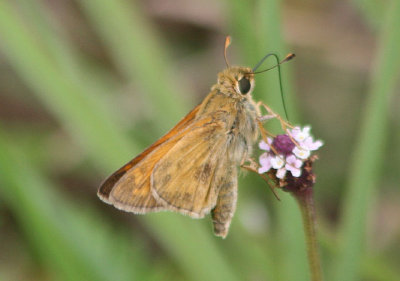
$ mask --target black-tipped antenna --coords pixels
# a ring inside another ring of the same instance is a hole
[[[281,64],[282,64],[289,61],[295,57],[295,54],[291,53],[290,53],[281,61],[279,61],[279,57],[278,55],[274,53],[269,53],[271,54],[267,54],[253,69],[253,74],[257,74],[268,71],[272,69],[277,67],[279,68]],[[256,72],[256,70],[269,56],[273,56],[276,58],[277,62],[278,63],[274,66],[264,70]]]
[[[283,87],[282,82],[280,65],[294,58],[296,54],[290,53],[281,61],[279,59],[278,55],[274,53],[270,53],[263,57],[259,63],[253,68],[253,74],[257,74],[265,72],[275,68],[278,67],[279,82],[282,102],[285,113],[286,119],[289,120],[284,97],[283,92]],[[269,56],[273,56],[276,58],[277,64],[274,66],[264,70],[256,72],[257,68],[262,65],[262,64]]]
[[[225,40],[224,51],[224,57],[227,68],[231,67],[230,66],[230,65],[227,58],[227,49],[231,43],[231,37],[228,35]]]

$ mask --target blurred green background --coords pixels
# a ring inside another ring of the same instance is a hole
[[[276,200],[264,182],[255,175],[244,173],[240,178],[238,206],[227,240],[213,236],[210,218],[195,220],[173,213],[163,213],[141,216],[122,212],[100,201],[96,195],[99,184],[111,173],[157,139],[205,97],[219,72],[225,67],[222,50],[225,35],[230,34],[233,40],[229,53],[230,63],[253,67],[267,52],[277,52],[283,57],[288,51],[296,53],[297,59],[283,66],[284,86],[291,120],[296,123],[313,125],[313,135],[326,141],[314,168],[318,176],[315,192],[324,279],[335,281],[358,280],[396,281],[400,279],[400,192],[399,187],[400,99],[399,95],[400,45],[400,1],[360,0],[347,1],[327,0],[323,1],[233,0],[229,1],[163,0],[134,1],[122,0],[2,0],[0,8],[0,280],[250,280],[307,281],[309,277],[302,226],[298,209],[291,195],[280,192],[281,202]],[[282,114],[282,108],[276,71],[257,76],[255,99],[263,101]]]

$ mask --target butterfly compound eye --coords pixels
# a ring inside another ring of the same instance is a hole
[[[242,94],[244,95],[248,93],[251,87],[250,81],[247,78],[243,77],[242,79],[238,81],[239,83],[239,89],[241,93]]]

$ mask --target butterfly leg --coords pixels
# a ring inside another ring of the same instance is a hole
[[[271,178],[270,179],[268,174],[262,174],[258,173],[258,167],[259,167],[255,160],[251,158],[250,157],[247,161],[251,162],[250,163],[249,165],[245,165],[243,162],[240,166],[241,168],[255,173],[258,175],[267,183],[275,197],[280,201],[280,198],[276,192],[275,189],[278,188],[278,187]]]
[[[264,122],[269,120],[272,119],[276,118],[276,116],[271,114],[266,114],[268,115],[263,115],[258,118],[259,121]]]
[[[215,207],[212,211],[212,218],[214,227],[214,231],[215,235],[225,238],[228,233],[229,227],[234,213],[236,208],[237,194],[237,173],[236,168],[232,167],[226,174],[229,175],[224,181],[221,186],[218,196],[217,202]]]
[[[256,104],[258,108],[262,107],[266,108],[264,109],[269,113],[266,115],[258,117],[259,121],[263,122],[270,119],[276,118],[280,121],[281,125],[281,126],[286,132],[287,128],[293,128],[293,126],[288,122],[283,119],[280,115],[276,113],[267,105],[260,101]],[[258,111],[259,112],[260,112],[259,108]]]
[[[287,134],[295,145],[299,146],[298,142],[294,140],[288,128],[293,128],[295,127],[288,122],[284,120],[281,116],[276,113],[268,106],[260,101],[260,102],[257,103],[257,107],[259,108],[262,106],[267,110],[268,114],[266,115],[259,116],[257,119],[257,123],[263,140],[267,143],[268,143],[267,139],[267,135],[271,136],[272,137],[276,137],[264,129],[263,125],[263,121],[264,122],[271,119],[277,118],[280,122],[282,128]],[[271,147],[273,151],[277,154],[273,147]],[[258,109],[258,113],[259,112],[261,111]]]

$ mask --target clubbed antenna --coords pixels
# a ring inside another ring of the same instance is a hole
[[[231,67],[230,66],[230,65],[227,58],[227,49],[231,43],[231,37],[228,35],[225,40],[224,51],[224,57],[227,68]]]
[[[295,57],[295,55],[294,53],[290,53],[281,61],[279,61],[279,59],[278,55],[274,53],[270,53],[265,56],[264,57],[253,69],[253,74],[257,74],[265,72],[280,66],[282,64],[289,61]],[[269,68],[265,69],[261,71],[255,72],[256,70],[269,56],[273,56],[276,58],[277,62],[277,64]]]

